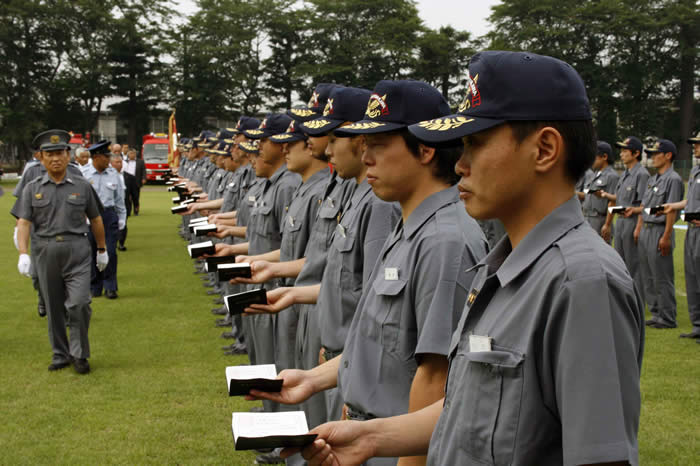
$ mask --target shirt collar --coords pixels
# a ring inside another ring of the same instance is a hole
[[[403,226],[404,232],[408,239],[415,234],[427,220],[434,216],[435,212],[441,208],[458,200],[458,190],[456,186],[452,186],[429,196],[421,202],[418,206],[410,215]]]
[[[274,173],[269,179],[270,183],[275,183],[287,170],[287,168],[286,164],[282,164]]]
[[[299,195],[305,193],[315,185],[325,179],[330,171],[330,168],[327,167],[318,171],[310,176],[304,183],[300,185],[298,191]]]
[[[45,184],[49,182],[51,182],[57,185],[63,184],[67,182],[73,184],[73,180],[69,177],[67,171],[66,173],[61,181],[57,183],[52,180],[49,175],[48,172],[45,172],[41,180],[41,184]]]
[[[509,239],[506,235],[486,257],[479,266],[487,266],[489,275],[495,271],[502,288],[516,278],[530,266],[553,244],[571,230],[582,224],[584,220],[579,201],[575,196],[564,203],[551,212],[530,231],[517,247],[513,250]]]

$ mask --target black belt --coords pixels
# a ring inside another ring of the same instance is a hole
[[[665,223],[661,223],[655,222],[644,221],[644,227],[660,226],[665,226]]]
[[[329,349],[325,347],[323,347],[324,351],[324,358],[328,361],[329,361],[342,354],[343,350],[334,351]]]
[[[106,207],[105,206],[104,211],[113,211],[117,209],[113,206],[109,206],[111,207]]]
[[[355,409],[349,405],[346,404],[346,412],[348,420],[367,421],[377,417],[363,412],[359,410]]]
[[[37,239],[49,242],[53,241],[56,242],[62,242],[73,241],[86,238],[86,234],[77,234],[70,233],[64,234],[48,237],[44,237],[40,236]]]

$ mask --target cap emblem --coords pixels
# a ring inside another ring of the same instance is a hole
[[[328,120],[322,119],[318,119],[320,120],[313,120],[303,123],[303,126],[310,129],[319,129],[329,125],[332,123]]]
[[[469,71],[467,71],[467,93],[464,100],[459,107],[458,111],[463,112],[471,108],[479,106],[481,102],[479,90],[477,85],[479,76],[478,73],[473,79],[470,75]]]
[[[53,144],[58,144],[60,141],[60,137],[57,135],[51,135],[50,138],[50,142]]]
[[[291,113],[297,116],[304,118],[314,115],[314,112],[311,110],[302,108],[298,108],[296,109],[291,109]]]
[[[468,118],[459,116],[454,118],[443,118],[420,122],[419,126],[429,131],[446,131],[457,128],[463,125],[475,120],[472,118]]]
[[[389,115],[389,108],[386,102],[387,95],[380,96],[374,92],[370,97],[366,111],[366,115],[370,118],[376,118],[382,115]]]
[[[327,102],[323,112],[323,116],[333,115],[333,99],[331,99],[329,98]]]

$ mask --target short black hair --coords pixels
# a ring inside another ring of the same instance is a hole
[[[447,183],[451,186],[457,184],[460,178],[456,173],[455,166],[463,151],[463,146],[461,140],[457,141],[449,145],[436,145],[422,141],[415,136],[405,128],[396,131],[403,139],[410,152],[417,158],[421,150],[419,148],[420,144],[435,148],[435,155],[433,163],[434,169],[433,173],[435,177]]]
[[[507,121],[517,142],[520,143],[533,133],[544,127],[551,127],[555,129],[561,134],[565,144],[566,160],[566,173],[570,180],[577,182],[592,165],[597,152],[597,137],[595,129],[591,120],[574,120],[570,121]]]

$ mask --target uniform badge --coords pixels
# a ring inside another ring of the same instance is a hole
[[[37,193],[36,192],[35,197],[37,200],[41,200],[43,198],[43,194],[41,193]]]
[[[50,142],[53,144],[58,144],[60,141],[60,137],[57,135],[51,135],[50,138]]]
[[[389,115],[389,108],[386,101],[388,95],[380,96],[374,92],[370,97],[366,111],[366,115],[370,118],[376,118],[382,115]]]
[[[71,193],[68,198],[70,200],[74,200],[78,198],[80,194],[78,193]]]
[[[398,268],[392,267],[386,267],[385,270],[385,280],[390,281],[395,281],[399,279],[399,272]]]
[[[471,306],[475,300],[480,290],[472,289],[467,299],[467,303]]]
[[[478,73],[473,79],[470,75],[469,71],[467,71],[466,82],[467,80],[467,93],[463,101],[458,108],[459,112],[463,112],[467,110],[480,105],[480,93],[478,87],[478,81],[479,77]]]
[[[295,222],[293,217],[289,216],[287,217],[290,225],[290,227],[294,227],[295,226]]]

